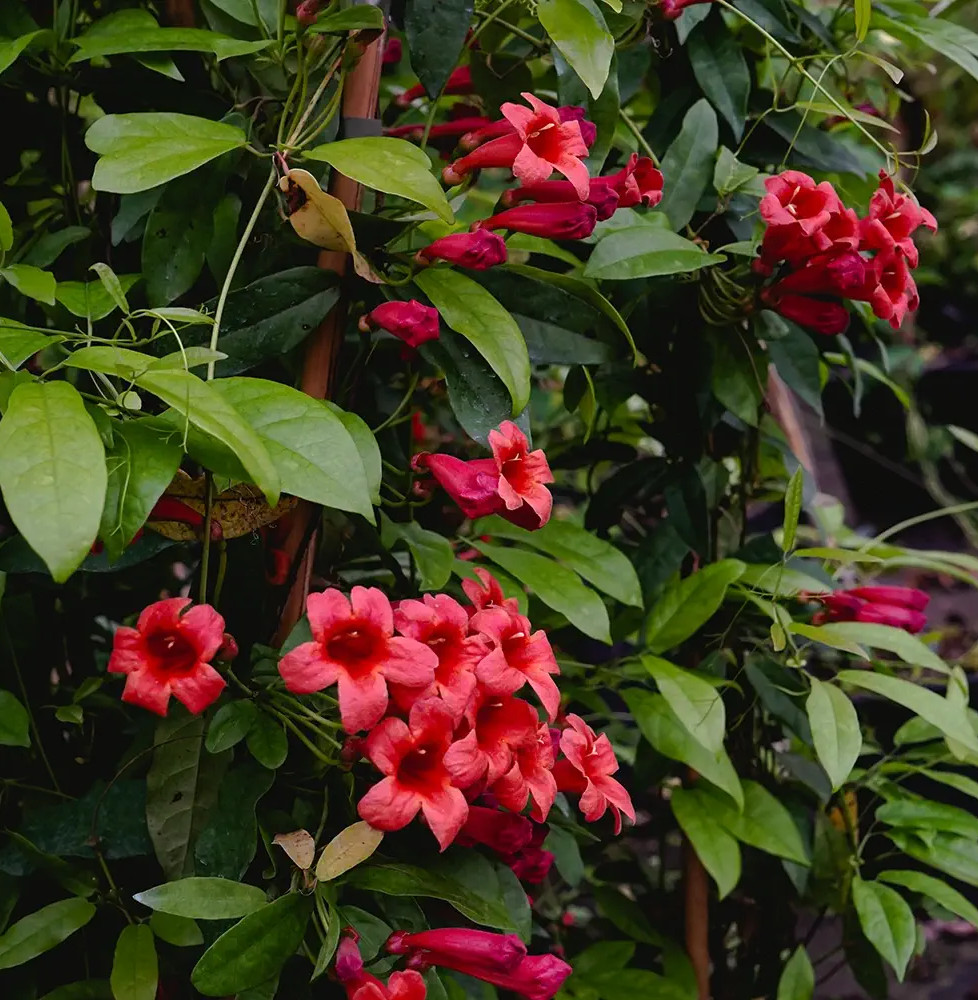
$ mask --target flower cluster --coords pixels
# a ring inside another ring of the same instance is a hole
[[[897,586],[864,586],[823,594],[807,594],[807,598],[821,603],[825,609],[815,614],[812,620],[814,624],[851,621],[889,625],[914,634],[924,631],[927,621],[924,611],[929,602],[929,595],[919,589]]]
[[[493,457],[466,461],[445,454],[422,452],[414,457],[412,465],[415,470],[429,473],[468,517],[475,518],[496,514],[527,530],[534,530],[548,523],[552,509],[552,496],[546,484],[554,482],[544,451],[538,449],[531,452],[525,435],[515,423],[505,420],[499,428],[490,432],[488,438]]]
[[[516,815],[529,808],[532,820],[543,823],[559,790],[580,794],[585,819],[593,822],[610,809],[620,830],[622,812],[635,819],[628,792],[611,776],[618,768],[608,737],[596,735],[578,716],[568,716],[563,731],[549,728],[558,715],[560,696],[553,677],[560,672],[546,633],[536,631],[487,570],[462,585],[471,604],[467,607],[445,594],[398,602],[395,608],[377,588],[354,587],[349,599],[335,589],[309,595],[306,607],[313,639],[286,653],[278,667],[288,690],[308,694],[336,685],[342,724],[350,735],[367,730],[363,752],[384,776],[359,801],[358,814],[377,829],[389,831],[405,828],[420,811],[443,850],[452,843],[472,818],[467,834],[473,840],[485,840],[485,829],[468,804],[481,796]],[[547,714],[543,722],[533,704],[517,695],[528,685]],[[516,836],[507,855],[531,845]]]
[[[761,291],[762,302],[783,316],[826,336],[841,333],[848,326],[849,314],[842,300],[868,301],[875,315],[898,328],[907,312],[915,310],[919,303],[916,287],[910,272],[918,263],[918,252],[912,234],[922,225],[936,231],[936,219],[909,196],[896,192],[892,178],[881,171],[879,187],[871,199],[868,217],[860,219],[853,210],[845,207],[830,182],[816,183],[810,176],[790,169],[764,182],[768,193],[760,202],[760,214],[767,224],[755,270],[766,276],[775,275],[775,280]]]

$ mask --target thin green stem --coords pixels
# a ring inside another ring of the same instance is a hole
[[[291,131],[286,141],[286,145],[293,146],[313,111],[332,79],[342,60],[342,55],[334,63],[331,69],[327,71],[296,124]],[[336,49],[335,45],[330,54]]]
[[[482,32],[508,8],[517,0],[505,0],[495,11],[483,16],[485,20],[472,31],[467,44],[468,48],[473,48]]]
[[[513,35],[531,44],[538,49],[542,49],[544,45],[543,41],[524,30],[496,16],[499,25]],[[480,12],[476,11],[476,16],[483,16]]]
[[[404,395],[393,412],[380,424],[376,427],[372,429],[371,433],[375,435],[390,425],[399,417],[405,406],[409,404],[417,384],[419,376],[416,372],[411,379],[408,387]]]
[[[892,526],[866,542],[858,551],[861,555],[888,538],[909,528],[925,522],[947,516],[952,516],[972,511],[978,509],[978,500],[959,504],[911,517]]]
[[[214,604],[219,607],[220,605],[227,567],[227,544],[226,540],[222,539],[219,545],[219,554],[217,574],[214,591]]]
[[[625,109],[621,108],[619,111],[619,116],[628,129],[630,130],[644,153],[650,158],[657,167],[660,165],[656,155],[642,133],[638,126]]]

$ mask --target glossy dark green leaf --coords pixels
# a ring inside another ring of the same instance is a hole
[[[0,745],[6,746],[25,747],[30,747],[29,722],[29,716],[24,706],[10,691],[0,690]]]
[[[110,979],[111,988],[114,1000],[155,1000],[158,982],[158,964],[153,931],[147,924],[132,924],[124,927],[120,933],[116,943]]]
[[[96,30],[100,27],[97,23],[94,28],[74,40],[77,50],[71,57],[70,62],[80,62],[107,55],[179,51],[191,51],[213,53],[219,60],[253,53],[267,47],[271,41],[243,41],[206,30],[190,28],[139,27],[129,26],[123,31]]]
[[[562,614],[583,633],[599,641],[610,642],[609,621],[606,607],[599,596],[584,584],[577,573],[544,556],[515,547],[504,547],[473,540],[471,544],[483,554],[523,583],[545,604]]]
[[[895,970],[898,980],[902,981],[909,961],[913,954],[916,942],[916,923],[909,905],[894,889],[880,883],[865,881],[857,875],[852,884],[852,899],[863,933],[885,961]]]
[[[889,870],[879,873],[877,879],[918,893],[936,902],[941,906],[978,928],[978,909],[961,893],[946,882],[921,872],[909,870]]]
[[[739,840],[758,849],[804,866],[811,864],[810,854],[790,813],[782,802],[761,785],[753,781],[743,781],[744,800],[743,809],[739,812],[723,797],[714,795],[712,812],[715,822],[719,823]]]
[[[599,98],[608,77],[614,52],[614,39],[597,4],[592,0],[540,0],[537,6],[537,16],[556,47],[583,82],[594,98]]]
[[[554,861],[558,872],[563,880],[573,887],[578,886],[584,875],[584,868],[579,846],[573,834],[563,828],[551,825],[543,846],[554,855]]]
[[[172,881],[134,895],[136,901],[155,911],[192,919],[216,920],[242,917],[265,908],[267,904],[265,893],[257,887],[223,878],[191,877]]]
[[[724,255],[707,253],[693,243],[674,233],[655,227],[644,225],[613,232],[601,239],[591,256],[585,269],[585,276],[596,279],[617,280],[661,276],[694,271],[724,261]]]
[[[787,386],[818,413],[822,415],[822,404],[821,400],[822,382],[819,349],[810,336],[794,324],[786,323],[774,314],[765,310],[758,315],[758,334],[765,337],[771,362]],[[772,325],[776,326],[779,337],[768,336]]]
[[[23,263],[45,269],[55,262],[68,247],[86,240],[92,235],[92,231],[86,226],[69,226],[55,231],[44,233],[30,248],[24,255],[22,259]]]
[[[678,231],[686,227],[696,210],[697,204],[709,185],[712,175],[714,158],[718,143],[718,130],[716,114],[705,98],[695,103],[685,115],[680,133],[670,146],[662,160],[663,176],[670,179],[664,185],[663,199],[658,209],[669,218],[673,230]]]
[[[766,360],[760,352],[753,351],[746,342],[733,329],[723,328],[711,339],[713,362],[711,374],[711,385],[714,396],[729,410],[742,421],[751,426],[757,426],[766,384]]]
[[[264,768],[276,769],[284,763],[288,753],[288,740],[281,722],[266,713],[259,713],[258,719],[247,735],[246,742],[250,753]]]
[[[420,589],[426,591],[441,590],[450,578],[454,557],[450,542],[443,536],[423,528],[415,522],[394,522],[382,514],[381,519],[381,540],[386,548],[393,549],[399,542],[408,548],[414,560]]]
[[[716,754],[722,749],[726,728],[726,716],[723,702],[717,688],[691,669],[678,667],[658,657],[644,656],[641,661],[643,666],[654,679],[659,690],[668,703],[675,717],[682,723],[689,733],[711,753]]]
[[[224,996],[257,986],[273,977],[300,946],[313,905],[312,897],[297,893],[289,893],[245,917],[217,939],[204,954],[193,969],[190,980],[198,991],[206,996]]]
[[[829,777],[833,790],[840,788],[848,778],[862,749],[862,735],[856,710],[851,701],[836,685],[821,681],[813,675],[810,679],[811,691],[806,706],[815,750],[819,760]]]
[[[636,941],[663,947],[664,940],[652,926],[641,905],[610,886],[595,886],[594,892],[599,912],[608,919],[621,931]]]
[[[40,1000],[113,1000],[110,984],[107,980],[93,979],[86,980],[68,984],[57,988],[45,994]]]
[[[413,69],[430,98],[436,98],[456,65],[472,18],[474,0],[407,0],[404,12],[404,29]]]
[[[731,194],[738,190],[757,176],[760,171],[756,167],[740,162],[726,146],[721,146],[717,154],[717,159],[713,177],[713,185],[718,194],[723,195]]]
[[[258,709],[254,702],[249,700],[237,700],[221,706],[208,725],[205,746],[210,753],[219,753],[236,745],[245,738],[257,719]]]
[[[83,561],[96,537],[107,481],[103,444],[78,392],[68,382],[54,381],[45,383],[25,383],[14,389],[0,425],[0,487],[9,515],[30,546],[43,559],[56,582],[64,582]]]
[[[203,936],[201,930],[193,919],[166,913],[162,911],[154,911],[149,922],[150,927],[157,938],[176,947],[192,947],[203,944]]]
[[[741,877],[741,855],[738,843],[732,834],[716,823],[711,806],[713,802],[710,796],[702,794],[695,787],[690,789],[674,789],[670,798],[670,805],[679,824],[703,865],[716,883],[719,897],[723,898],[735,888]]]
[[[876,820],[893,826],[924,830],[936,830],[943,833],[963,836],[978,840],[978,818],[966,810],[949,804],[916,798],[891,800],[879,806],[876,812]]]
[[[690,34],[686,45],[694,75],[701,89],[714,107],[730,126],[735,138],[739,141],[743,134],[751,85],[751,77],[741,44],[730,31],[722,17],[715,15],[710,17]]]
[[[0,936],[0,970],[9,969],[23,964],[50,950],[88,923],[95,914],[95,906],[84,899],[72,898],[50,904],[23,918],[12,925]]]
[[[344,10],[339,10],[319,18],[311,25],[306,28],[307,33],[327,33],[344,34],[348,32],[364,30],[382,30],[385,26],[383,13],[380,8],[374,7],[365,4],[361,4]],[[412,65],[416,62],[412,58]],[[414,48],[412,43],[412,56]]]
[[[346,906],[339,911],[338,915],[344,925],[353,927],[359,936],[358,944],[361,956],[365,962],[371,962],[378,954],[392,932],[391,926],[376,916],[357,907]]]

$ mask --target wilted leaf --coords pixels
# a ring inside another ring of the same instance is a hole
[[[369,858],[378,848],[385,834],[363,821],[358,821],[345,828],[328,843],[321,854],[315,870],[316,877],[322,881],[332,880]]]
[[[315,842],[312,836],[305,830],[298,830],[290,833],[278,834],[273,838],[273,844],[280,846],[297,867],[305,871],[312,865],[315,854]]]

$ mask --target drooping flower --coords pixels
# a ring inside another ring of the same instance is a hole
[[[822,603],[824,610],[813,616],[813,623],[849,621],[884,624],[915,634],[923,631],[927,623],[924,611],[930,599],[926,593],[917,589],[895,586],[867,586],[821,594],[805,595]]]
[[[421,969],[436,964],[475,977],[505,990],[511,991],[531,1000],[551,1000],[573,970],[569,964],[553,954],[526,956],[512,972],[506,973],[490,971],[463,960],[443,958],[437,962],[431,960],[426,952],[421,951],[412,956],[408,964]]]
[[[442,181],[449,186],[460,184],[466,176],[476,170],[488,168],[502,168],[511,169],[522,148],[523,142],[515,131],[509,131],[480,145],[467,155],[455,160],[442,170]]]
[[[515,598],[506,598],[498,581],[491,572],[483,567],[474,567],[474,571],[479,580],[464,579],[461,584],[463,591],[471,603],[473,607],[466,610],[470,617],[477,611],[492,607],[500,607],[514,614],[519,613],[519,601]]]
[[[398,64],[402,57],[403,49],[401,40],[392,36],[388,36],[385,41],[382,59],[382,65],[386,67]]]
[[[439,335],[439,315],[436,309],[415,300],[407,301],[390,301],[377,306],[368,314],[361,317],[359,321],[359,329],[365,333],[378,328],[386,330],[406,343],[409,347],[416,348],[427,341],[437,339]]]
[[[460,144],[462,149],[469,151],[482,144],[505,135],[515,134],[516,130],[509,120],[505,117],[481,127],[462,137]],[[596,138],[597,129],[593,122],[589,121],[585,118],[586,110],[581,106],[561,106],[556,109],[562,122],[576,121],[580,124],[582,138],[588,147],[592,146]]]
[[[506,208],[516,205],[523,201],[531,201],[544,204],[571,203],[576,199],[576,190],[569,180],[549,180],[506,190],[500,198],[500,203]],[[611,217],[619,206],[619,194],[617,188],[609,182],[607,178],[600,177],[590,179],[589,191],[585,202],[595,208],[597,221],[602,221]]]
[[[521,615],[515,615],[501,609],[489,609],[472,616],[471,629],[481,633],[492,641],[493,647],[477,666],[477,677],[486,690],[494,694],[516,694],[527,682],[540,699],[551,721],[556,717],[561,695],[552,677],[560,672],[549,641],[544,631],[533,632],[529,620]]]
[[[856,213],[840,204],[823,227],[807,236],[794,226],[769,226],[764,233],[759,258],[754,264],[754,269],[763,274],[770,274],[779,262],[785,261],[794,267],[801,267],[814,256],[856,251],[860,243],[860,224]]]
[[[550,204],[544,203],[518,206],[503,211],[475,224],[476,228],[493,229],[506,229],[551,239],[566,240],[584,239],[591,235],[597,222],[597,211],[593,205],[582,201]]]
[[[912,237],[915,231],[922,225],[935,232],[937,228],[937,221],[929,211],[923,208],[910,196],[895,191],[893,178],[880,170],[880,184],[870,201],[868,217],[861,221],[860,226],[863,248],[873,250],[891,250],[897,247],[901,250],[911,268],[915,268],[918,263],[919,253]]]
[[[278,669],[288,689],[295,693],[311,693],[336,684],[343,727],[350,733],[373,727],[383,717],[388,705],[388,682],[423,689],[432,683],[438,662],[436,654],[425,645],[410,638],[393,636],[393,613],[389,600],[379,589],[354,586],[349,600],[336,588],[308,595],[306,607],[313,640],[297,646],[282,658]]]
[[[428,130],[428,141],[434,142],[440,139],[458,137],[468,133],[489,121],[481,116],[470,116],[432,125]],[[421,140],[425,133],[426,126],[424,122],[419,122],[385,128],[384,135],[391,137],[413,140]]]
[[[526,957],[526,947],[516,934],[502,934],[467,928],[439,928],[415,933],[397,931],[387,939],[386,948],[390,954],[403,955],[423,951],[428,964],[439,965],[445,962],[464,962],[487,971],[495,971],[499,973],[512,973]]]
[[[615,834],[621,831],[621,812],[634,823],[635,813],[628,791],[612,775],[617,771],[619,766],[608,738],[605,734],[598,735],[577,715],[569,714],[566,720],[568,725],[561,734],[560,747],[569,766],[575,770],[583,781],[584,788],[580,800],[580,807],[587,822],[597,821],[609,808],[613,814]],[[558,785],[562,786],[558,776]]]
[[[531,818],[537,823],[544,823],[557,795],[557,785],[553,774],[554,762],[554,751],[548,725],[539,726],[533,740],[515,747],[512,767],[491,786],[491,793],[506,808],[520,812],[531,803]]]
[[[619,208],[633,207],[640,204],[647,207],[653,207],[661,201],[663,194],[663,175],[657,168],[650,157],[641,157],[633,153],[624,167],[618,172],[598,178],[598,180],[611,185],[619,193]]]
[[[783,294],[767,301],[766,291],[762,297],[772,309],[782,316],[804,327],[822,335],[831,336],[845,332],[850,322],[850,313],[841,302],[824,300],[795,294]]]
[[[303,26],[308,26],[315,23],[319,12],[326,4],[326,0],[303,0],[296,6],[295,13],[297,22]]]
[[[450,263],[475,270],[484,270],[505,262],[507,258],[507,250],[503,238],[488,230],[481,229],[473,232],[456,233],[440,238],[418,252],[417,257],[419,263],[429,263],[435,260],[444,260]]]
[[[460,844],[481,844],[490,848],[503,855],[512,855],[529,845],[535,829],[529,819],[517,813],[470,804],[468,818],[458,838]]]
[[[549,520],[553,500],[545,484],[554,481],[542,449],[529,452],[526,436],[512,421],[504,421],[498,430],[490,431],[489,440],[494,458],[464,461],[447,455],[422,453],[414,457],[412,464],[416,470],[428,470],[468,517],[476,518],[495,513],[528,530],[539,528]]]
[[[433,682],[427,689],[403,688],[391,684],[391,694],[402,708],[409,708],[418,697],[432,694],[440,697],[452,713],[455,722],[459,721],[471,701],[476,687],[475,668],[488,650],[488,644],[477,635],[469,635],[469,619],[464,608],[449,595],[441,594],[435,595],[425,594],[422,600],[402,600],[394,612],[395,627],[400,634],[423,644],[435,654],[437,661]]]
[[[712,2],[712,0],[660,0],[660,8],[666,20],[673,20],[677,19],[686,7],[699,3]]]
[[[873,259],[869,268],[866,286],[860,297],[869,302],[875,315],[880,319],[887,320],[894,329],[899,328],[907,312],[915,311],[920,303],[916,285],[910,273],[906,257],[899,245],[888,249],[879,251]]]
[[[520,881],[535,885],[542,883],[549,873],[555,861],[554,853],[539,847],[528,847],[506,859],[507,864]]]
[[[454,69],[447,80],[442,93],[446,95],[465,95],[474,93],[475,89],[472,79],[470,66],[462,66]],[[394,102],[397,107],[404,108],[410,105],[414,100],[426,96],[425,88],[421,84],[417,84],[397,95]]]
[[[192,713],[199,714],[217,699],[227,683],[210,664],[225,642],[225,621],[211,605],[198,605],[187,610],[191,599],[178,597],[158,601],[146,607],[140,615],[135,628],[121,626],[115,633],[112,652],[107,666],[108,672],[127,674],[122,701],[138,705],[165,717],[171,693]]]
[[[373,729],[367,739],[366,754],[385,777],[365,794],[358,804],[358,814],[373,827],[387,831],[398,830],[410,823],[420,810],[443,851],[452,842],[465,822],[468,814],[468,804],[456,781],[463,787],[477,777],[471,770],[471,761],[460,754],[450,759],[447,754],[452,745],[454,721],[448,708],[437,698],[429,698],[414,703],[407,723],[397,718],[387,718]]]
[[[536,713],[527,701],[508,695],[494,695],[482,690],[474,700],[457,735],[461,737],[447,751],[447,761],[454,771],[471,776],[473,784],[481,779],[490,786],[512,767],[515,749],[533,741],[539,723]]]

